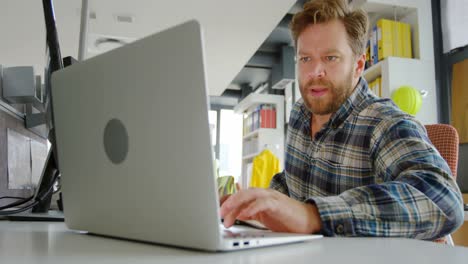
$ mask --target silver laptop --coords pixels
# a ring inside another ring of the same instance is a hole
[[[318,235],[299,235],[275,233],[263,230],[234,227],[226,230],[220,223],[219,200],[214,173],[212,150],[208,118],[209,104],[205,72],[202,31],[197,21],[190,21],[67,68],[52,75],[52,90],[59,163],[62,176],[65,221],[69,228],[108,236],[204,250],[217,251],[232,250],[309,240],[322,237]]]

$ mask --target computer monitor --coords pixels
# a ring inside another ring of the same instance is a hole
[[[26,199],[25,202],[33,201],[29,204],[14,211],[20,211],[32,208],[30,213],[11,214],[7,217],[11,220],[48,220],[63,221],[63,214],[47,214],[50,208],[53,191],[53,186],[59,175],[57,152],[54,125],[54,114],[52,101],[53,97],[51,93],[51,76],[53,72],[63,68],[63,65],[57,33],[53,4],[53,0],[42,0],[46,31],[46,62],[44,78],[45,80],[45,99],[44,106],[46,117],[46,126],[49,130],[48,135],[48,139],[51,145],[47,157],[38,186],[34,195],[33,199]]]
[[[43,7],[46,31],[46,52],[45,83],[45,87],[46,97],[45,106],[47,125],[49,129],[48,139],[51,144],[51,147],[49,151],[36,194],[37,205],[32,208],[32,213],[44,213],[48,211],[50,206],[52,194],[51,190],[52,186],[57,178],[59,173],[58,168],[58,161],[55,136],[54,121],[54,114],[52,102],[53,98],[50,87],[51,83],[50,81],[52,73],[63,68],[63,64],[57,32],[53,4],[53,0],[43,0]]]
[[[125,1],[109,5],[109,1],[93,1],[93,10],[101,17],[114,17],[125,10],[131,13],[143,14],[135,19],[134,28],[129,25],[118,27],[110,27],[114,29],[127,28],[131,32],[141,32],[141,34],[134,33],[137,39],[169,27],[189,19],[196,19],[200,21],[204,29],[204,40],[206,52],[207,68],[209,79],[210,95],[220,95],[243,67],[274,28],[296,1],[292,0],[276,1],[273,6],[270,0],[258,0],[254,1],[246,0],[231,1],[220,5],[218,0],[201,0],[199,1],[188,1],[182,7],[178,1],[150,1],[147,5],[129,4]],[[46,22],[48,58],[47,65],[47,72],[45,77],[47,98],[46,109],[49,117],[48,124],[50,128],[49,139],[52,145],[51,151],[36,196],[49,193],[50,185],[58,174],[58,159],[55,148],[55,133],[53,127],[53,111],[50,101],[53,100],[50,90],[49,78],[51,73],[63,67],[55,24],[54,7],[51,0],[43,0],[44,16]],[[50,197],[45,201],[34,207],[34,212],[45,212],[50,205]],[[58,4],[57,12],[64,13],[71,10],[70,6],[74,3]],[[104,32],[109,35],[122,36],[119,32]],[[157,17],[156,23],[154,20],[148,21],[145,17]],[[103,28],[97,28],[95,32],[100,32]],[[67,24],[62,24],[61,29],[65,28]],[[94,26],[90,25],[91,34]],[[98,27],[102,24],[93,24]]]

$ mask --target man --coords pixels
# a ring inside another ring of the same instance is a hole
[[[423,239],[438,239],[452,232],[463,223],[463,212],[461,195],[447,164],[431,144],[422,125],[411,116],[400,111],[390,100],[378,98],[369,92],[367,82],[361,77],[365,62],[365,46],[368,24],[367,16],[362,10],[352,11],[343,0],[315,0],[305,4],[303,11],[295,15],[291,23],[291,28],[296,48],[298,76],[302,98],[293,108],[289,122],[286,151],[285,170],[273,178],[269,189],[251,189],[243,190],[223,200],[220,212],[227,228],[237,219],[243,220],[256,219],[275,232],[320,233],[329,236],[396,236]]]

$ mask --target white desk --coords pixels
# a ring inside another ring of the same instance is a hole
[[[188,250],[102,237],[75,232],[68,230],[63,223],[37,223],[0,221],[0,257],[1,263],[113,263],[208,263],[263,263],[267,264],[282,263],[335,263],[339,264],[356,263],[362,264],[369,263],[389,264],[410,263],[435,263],[439,264],[444,263],[468,263],[468,248],[460,247],[452,247],[429,242],[406,239],[364,238],[326,238],[303,243],[255,249],[226,253],[213,253]]]

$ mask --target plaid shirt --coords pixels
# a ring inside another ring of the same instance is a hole
[[[270,187],[290,196],[296,200],[314,203],[319,210],[323,228],[322,233],[328,236],[396,236],[423,239],[435,239],[450,233],[463,223],[463,211],[461,194],[447,164],[430,142],[424,127],[411,116],[402,112],[388,99],[381,99],[370,93],[366,82],[362,77],[355,90],[324,127],[311,139],[311,114],[300,99],[292,109],[289,124],[286,151],[285,170],[273,177]]]

